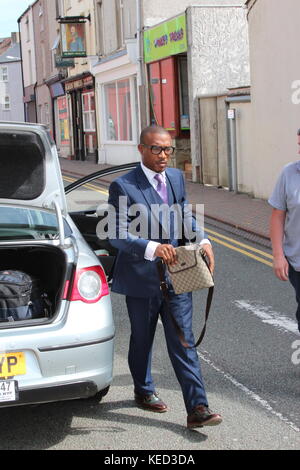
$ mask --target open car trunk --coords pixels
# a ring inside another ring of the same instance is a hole
[[[45,245],[25,245],[0,247],[0,271],[21,271],[29,275],[36,280],[42,295],[46,294],[48,307],[47,311],[42,310],[39,315],[39,320],[53,318],[57,312],[63,291],[67,269],[67,264],[65,254],[59,247],[49,246]],[[9,326],[8,322],[1,320],[0,326]],[[15,325],[20,322],[15,321],[11,323]],[[29,319],[28,322],[33,321]]]

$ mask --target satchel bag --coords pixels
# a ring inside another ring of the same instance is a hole
[[[177,260],[177,264],[170,266],[166,266],[166,270],[172,284],[175,294],[180,294],[202,289],[208,288],[208,292],[206,304],[204,325],[198,340],[194,345],[190,345],[186,342],[182,331],[171,312],[169,306],[169,298],[168,285],[165,276],[165,271],[162,260],[158,262],[157,266],[160,279],[160,287],[166,302],[167,307],[180,340],[182,344],[185,348],[191,348],[199,346],[203,339],[206,331],[206,327],[212,301],[214,289],[214,281],[204,254],[204,250],[198,245],[194,244],[176,247]]]
[[[176,247],[177,264],[167,267],[169,276],[176,294],[180,294],[214,286],[213,278],[206,261],[203,249],[199,245],[191,244],[191,245]]]

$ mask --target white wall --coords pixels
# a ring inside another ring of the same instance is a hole
[[[145,26],[152,26],[160,22],[184,12],[186,8],[192,5],[206,6],[209,5],[241,5],[245,3],[245,0],[177,0],[143,0],[144,22]]]
[[[201,170],[202,166],[201,155],[200,128],[199,124],[200,120],[198,102],[199,98],[209,95],[217,96],[226,94],[228,88],[246,86],[250,84],[248,30],[245,8],[236,7],[218,8],[201,8],[193,6],[187,9],[188,47],[188,62],[190,106],[191,146],[193,169],[193,181],[202,180]]]
[[[282,1],[266,0],[258,0],[249,13],[248,19],[249,23],[250,56],[251,64],[251,87],[253,114],[253,131],[251,143],[251,153],[252,163],[255,168],[256,178],[253,179],[253,192],[257,197],[268,198],[272,190],[278,175],[283,165],[293,160],[298,160],[296,133],[300,125],[300,81],[299,54],[300,30],[299,26],[300,8],[300,0],[286,0]],[[292,89],[293,84],[298,88]]]
[[[23,64],[23,68],[24,86],[25,88],[36,83],[36,71],[35,50],[34,37],[33,20],[32,7],[30,7],[28,11],[22,18],[20,22],[21,41]],[[29,25],[29,41],[28,38],[28,31],[26,23],[28,17]],[[31,57],[31,62],[30,64],[29,57]],[[30,55],[28,54],[30,50]]]
[[[11,63],[1,63],[0,66],[4,66],[8,68],[8,82],[4,83],[4,87],[5,93],[10,96],[10,110],[4,110],[4,104],[2,101],[2,96],[0,96],[0,120],[9,121],[24,121],[24,113],[23,92],[22,81],[21,62],[13,62]],[[0,92],[0,94],[2,90],[2,86]]]

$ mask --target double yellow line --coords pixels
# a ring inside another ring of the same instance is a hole
[[[97,186],[90,183],[87,183],[82,186],[82,187],[86,188],[102,194],[108,195],[108,191],[103,189],[101,189]],[[67,176],[63,176],[63,180],[70,182],[74,182],[75,180],[75,178],[72,178]]]
[[[205,228],[205,231],[210,235],[210,239],[214,242],[230,249],[238,252],[246,256],[264,264],[272,268],[272,255],[264,251],[251,247],[251,246],[235,240],[231,238],[209,229]],[[99,187],[90,183],[86,183],[83,187],[98,192],[102,194],[108,195],[108,191],[99,189]],[[63,179],[69,182],[73,182],[75,179],[67,176],[63,176]]]
[[[273,267],[272,260],[273,259],[272,255],[264,251],[254,248],[249,245],[237,241],[229,237],[220,234],[209,229],[205,228],[205,231],[210,235],[210,239],[216,243],[224,246],[240,253],[264,264],[270,267]]]

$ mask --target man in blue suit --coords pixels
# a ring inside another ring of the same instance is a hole
[[[111,244],[119,250],[114,270],[112,287],[113,291],[125,295],[131,327],[131,333],[128,358],[129,366],[133,378],[135,399],[138,406],[154,412],[165,412],[168,408],[156,393],[151,373],[152,346],[159,314],[161,315],[169,356],[181,388],[187,412],[187,428],[193,428],[220,424],[222,420],[221,416],[212,412],[209,408],[196,349],[184,347],[181,343],[160,290],[160,281],[157,269],[157,261],[162,260],[167,264],[176,264],[176,254],[175,247],[183,243],[182,237],[174,221],[174,214],[168,217],[168,228],[164,227],[163,211],[157,211],[157,207],[179,207],[182,216],[192,219],[187,205],[183,175],[178,169],[167,168],[168,158],[174,151],[170,134],[163,128],[151,125],[142,131],[138,148],[142,159],[140,166],[115,180],[110,186],[109,195],[109,204],[114,208],[116,220],[116,239],[110,239]],[[176,295],[169,285],[169,309],[183,332],[187,343],[193,346],[194,340],[192,329],[192,293]],[[205,251],[212,271],[214,267],[214,257],[211,245],[200,228],[193,222],[193,231]]]

